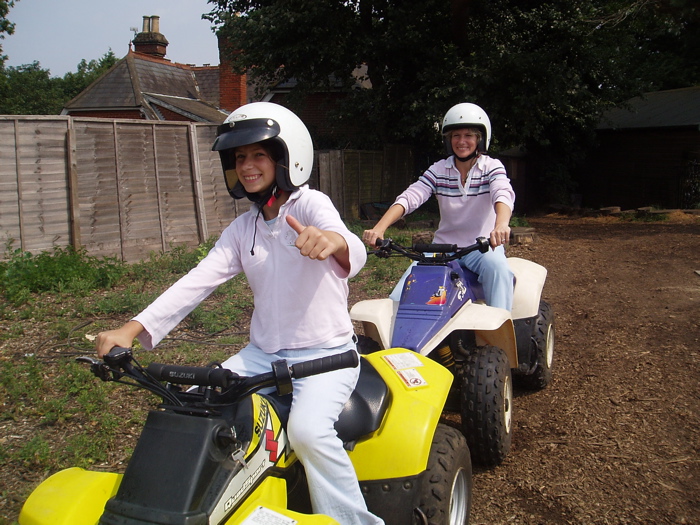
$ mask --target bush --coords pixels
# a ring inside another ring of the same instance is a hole
[[[85,250],[77,250],[71,247],[55,247],[53,252],[42,252],[36,255],[22,250],[6,251],[6,261],[0,262],[0,289],[7,300],[17,305],[25,303],[30,293],[54,292],[72,293],[79,296],[83,296],[94,290],[111,288],[126,273],[126,266],[115,258],[98,258],[88,255]]]

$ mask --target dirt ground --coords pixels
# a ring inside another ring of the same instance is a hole
[[[509,255],[526,257],[545,266],[549,273],[543,296],[555,310],[556,342],[553,384],[541,392],[517,395],[514,401],[514,430],[512,451],[500,467],[475,471],[471,524],[700,524],[700,273],[700,219],[676,214],[670,223],[620,222],[613,218],[579,219],[551,216],[529,220],[538,235],[534,243],[509,248]]]
[[[501,467],[474,470],[472,525],[649,524],[700,524],[700,273],[700,217],[677,213],[664,223],[624,222],[611,218],[573,218],[557,215],[528,219],[536,232],[535,242],[509,247],[509,255],[531,259],[549,269],[543,297],[554,307],[556,340],[553,384],[539,393],[516,392],[514,403],[514,432],[512,450]],[[39,481],[40,473],[0,472],[0,486],[20,494]],[[22,502],[13,498],[0,506],[15,519]],[[364,297],[351,285],[351,304]]]

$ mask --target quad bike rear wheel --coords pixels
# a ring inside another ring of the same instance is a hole
[[[548,386],[552,379],[552,368],[554,353],[554,343],[555,339],[554,320],[552,309],[550,305],[544,301],[540,301],[540,305],[533,336],[533,344],[535,345],[537,364],[534,373],[518,377],[518,384],[527,389],[532,390],[541,390]]]
[[[367,336],[361,335],[357,335],[357,349],[359,354],[364,355],[368,355],[377,351],[381,350],[379,343],[373,339]]]
[[[473,350],[464,363],[459,377],[460,383],[460,406],[463,432],[471,452],[472,462],[482,466],[494,466],[500,464],[505,458],[510,450],[512,434],[512,375],[507,355],[502,349],[492,346],[483,346]]]
[[[472,469],[469,451],[465,438],[458,430],[443,424],[438,424],[432,443],[424,483],[418,494],[418,506],[415,510],[414,524],[441,525],[468,525],[472,498]]]

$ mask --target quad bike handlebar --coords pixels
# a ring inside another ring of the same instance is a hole
[[[465,255],[472,252],[477,251],[485,253],[489,250],[490,246],[488,239],[479,236],[474,244],[464,247],[460,247],[455,244],[444,244],[418,243],[410,247],[405,247],[395,242],[391,239],[377,239],[376,244],[377,250],[370,252],[381,258],[387,258],[393,255],[401,255],[418,262],[427,264],[434,263],[442,263],[459,259]]]
[[[102,360],[87,356],[79,356],[75,361],[88,363],[93,374],[101,380],[119,382],[146,389],[160,396],[165,402],[182,407],[192,396],[177,389],[173,389],[171,385],[197,385],[221,390],[217,394],[208,396],[207,400],[208,404],[228,404],[263,388],[275,386],[279,395],[292,393],[292,380],[329,372],[344,368],[353,368],[359,365],[359,357],[355,350],[303,362],[288,366],[286,360],[273,361],[271,371],[253,376],[244,377],[221,367],[185,366],[151,363],[144,369],[135,359],[131,348],[114,347]]]

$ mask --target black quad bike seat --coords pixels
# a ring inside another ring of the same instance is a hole
[[[389,404],[388,389],[383,379],[370,362],[365,359],[360,359],[360,375],[355,389],[343,409],[335,426],[338,435],[343,442],[347,444],[354,442],[361,437],[377,430],[380,426]]]

